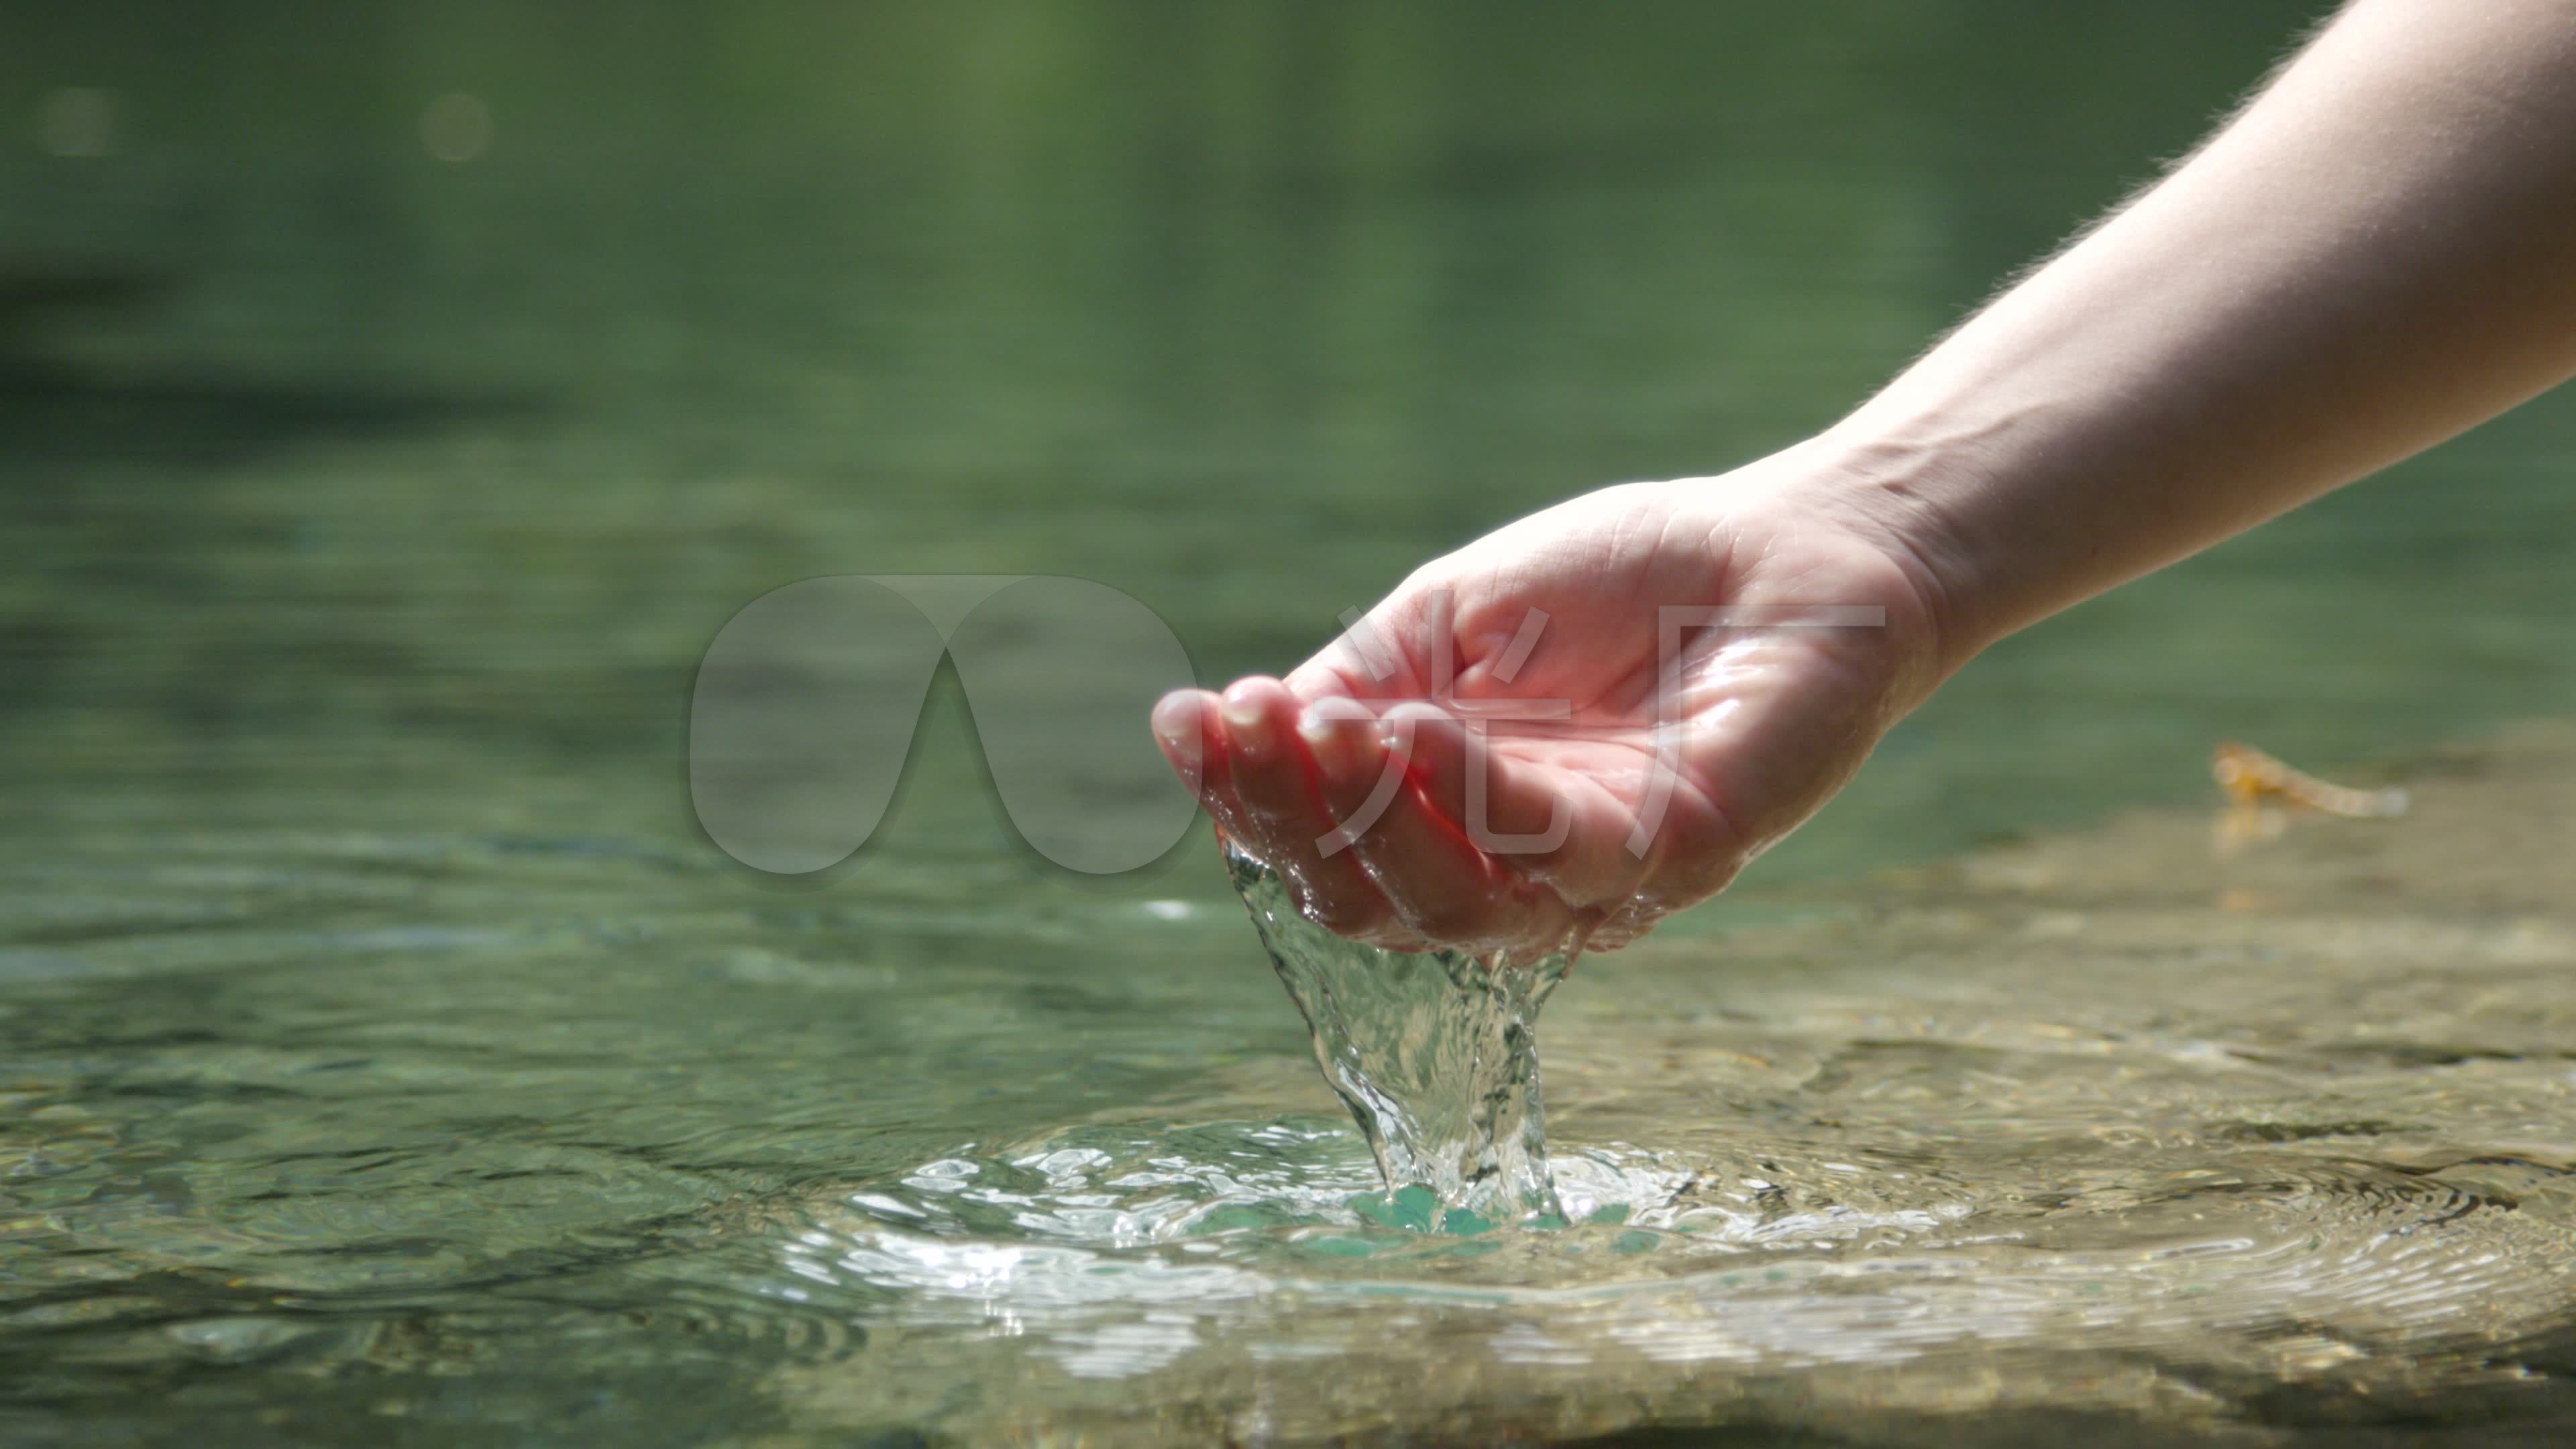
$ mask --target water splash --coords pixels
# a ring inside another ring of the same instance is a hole
[[[1390,1195],[1423,1188],[1443,1207],[1482,1219],[1516,1220],[1560,1213],[1548,1166],[1534,1025],[1539,1009],[1571,965],[1565,953],[1525,962],[1500,954],[1483,959],[1455,952],[1400,954],[1344,939],[1310,922],[1296,909],[1276,872],[1229,842],[1224,846],[1229,871],[1283,983],[1310,1025],[1317,1064],[1366,1134]]]

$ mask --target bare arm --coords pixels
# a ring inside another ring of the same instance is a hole
[[[1290,675],[1167,697],[1153,721],[1173,760],[1231,836],[1282,871],[1302,908],[1344,933],[1394,946],[1529,950],[1619,943],[1716,890],[1846,783],[1887,727],[1992,640],[2480,422],[2576,372],[2576,0],[2356,0],[2258,99],[2187,164],[1986,309],[1834,430],[1722,477],[1624,485],[1572,499],[1423,566],[1371,612],[1367,626],[1403,664],[1383,683],[1330,648]],[[1875,606],[1885,628],[1712,631],[1669,659],[1656,623],[1671,606]],[[1450,705],[1527,698],[1560,706],[1552,722],[1474,749]],[[1438,669],[1455,662],[1455,694],[1406,705]],[[1553,632],[1523,661],[1506,647],[1536,620]],[[1389,760],[1404,767],[1404,789],[1371,795]]]
[[[2576,4],[2566,0],[2356,0],[2245,112],[2180,169],[1984,311],[1817,444],[1930,562],[1942,613],[1944,673],[1999,636],[2424,448],[2541,392],[2576,372]]]

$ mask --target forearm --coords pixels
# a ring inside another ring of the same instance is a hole
[[[2576,0],[2358,0],[2237,120],[2180,169],[1975,318],[1819,442],[1824,457],[1922,554],[1941,599],[1945,663],[1952,667],[1995,638],[2450,436],[2576,373]]]

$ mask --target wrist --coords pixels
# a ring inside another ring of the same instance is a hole
[[[1960,510],[1960,501],[1971,494],[1982,471],[1963,448],[1944,448],[1892,430],[1855,426],[1857,415],[1788,451],[1802,489],[1894,560],[1922,602],[1932,632],[1932,684],[1940,683],[2015,626],[2002,621],[1994,605],[1995,577]]]

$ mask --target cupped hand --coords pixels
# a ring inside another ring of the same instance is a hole
[[[1725,886],[1748,860],[1799,824],[1848,780],[1880,737],[1942,674],[1935,574],[1869,496],[1791,451],[1721,477],[1608,487],[1523,519],[1418,570],[1328,647],[1287,676],[1167,695],[1152,714],[1165,753],[1229,837],[1280,872],[1301,911],[1336,932],[1386,947],[1520,952],[1617,946]]]

